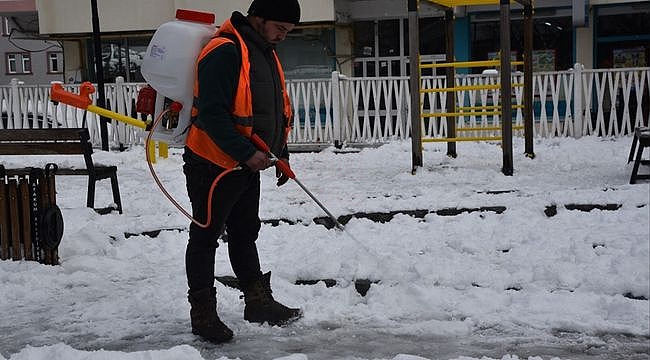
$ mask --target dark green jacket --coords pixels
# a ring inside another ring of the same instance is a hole
[[[199,95],[197,105],[199,112],[196,124],[209,134],[216,144],[237,161],[244,162],[250,158],[256,150],[252,143],[238,132],[233,125],[231,112],[238,82],[241,63],[238,45],[226,44],[215,48],[198,63]],[[284,130],[286,126],[286,120],[283,113],[283,99],[280,78],[272,51],[274,47],[252,28],[246,18],[239,12],[232,13],[231,22],[243,37],[249,52],[251,84],[251,91],[253,102],[253,132],[261,137],[270,147],[272,152],[278,156],[288,158],[289,154],[286,145]]]

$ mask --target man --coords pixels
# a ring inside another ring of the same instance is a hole
[[[302,310],[286,307],[273,299],[270,286],[270,272],[262,274],[255,242],[261,225],[259,217],[260,171],[275,165],[267,154],[257,150],[250,140],[252,134],[258,135],[270,148],[273,153],[288,161],[287,136],[291,125],[292,111],[284,83],[284,75],[275,51],[275,45],[284,39],[300,20],[300,7],[297,0],[254,0],[248,11],[248,17],[236,11],[219,29],[215,37],[204,47],[197,64],[197,81],[195,85],[195,120],[189,130],[184,157],[187,188],[195,221],[190,224],[189,237],[186,253],[186,270],[189,288],[188,297],[191,307],[190,315],[193,333],[215,343],[227,342],[233,337],[233,333],[219,318],[216,311],[216,291],[214,285],[214,265],[218,238],[226,229],[230,262],[244,295],[245,306],[244,317],[247,321],[282,326],[300,317]],[[289,179],[276,171],[279,187]],[[212,185],[219,175],[223,175],[212,189]]]

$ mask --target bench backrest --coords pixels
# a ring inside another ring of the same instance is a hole
[[[0,155],[66,155],[79,154],[83,155],[88,169],[92,171],[94,167],[91,156],[93,150],[90,141],[89,133],[87,128],[55,128],[51,129],[0,129]]]
[[[0,154],[9,155],[33,155],[78,154],[84,154],[89,151],[86,145],[90,145],[88,130],[84,128],[57,128],[55,129],[4,129],[0,130]],[[92,145],[90,151],[92,154]]]

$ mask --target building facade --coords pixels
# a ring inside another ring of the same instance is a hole
[[[409,46],[407,0],[300,0],[303,11],[302,22],[278,48],[288,78],[327,78],[335,70],[347,75],[357,77],[408,76],[408,50]],[[536,71],[566,70],[578,61],[588,68],[647,67],[650,59],[650,1],[600,0],[535,0],[535,23],[533,64]],[[234,11],[245,11],[248,3],[236,0],[113,0],[97,2],[102,43],[102,61],[105,81],[110,82],[120,75],[128,82],[143,82],[139,69],[142,56],[153,33],[160,24],[173,20],[176,8],[194,9],[215,13],[218,25]],[[6,4],[33,3],[34,10],[23,15],[37,17],[35,37],[47,43],[57,42],[62,45],[64,60],[63,78],[67,83],[94,79],[91,10],[89,0],[26,0],[0,2],[0,15],[7,13]],[[487,60],[496,57],[499,49],[499,9],[497,5],[461,6],[455,8],[454,37],[456,61]],[[442,10],[426,1],[419,1],[420,52],[423,60],[440,61],[445,57],[444,15]],[[522,8],[512,4],[512,56],[520,59],[523,53]],[[19,65],[22,58],[17,54],[15,60]],[[5,56],[5,64],[13,60]]]
[[[40,84],[64,80],[63,47],[58,41],[43,39],[37,39],[40,37],[37,26],[38,18],[34,1],[0,1],[0,53],[3,71],[0,71],[0,84],[6,85],[13,81],[26,84]]]

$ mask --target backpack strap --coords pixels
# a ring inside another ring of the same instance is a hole
[[[240,42],[236,35],[229,33],[218,33],[213,36],[212,39],[220,37],[226,38],[232,41],[235,45],[237,52],[241,58],[241,47]],[[183,130],[183,134],[187,132],[192,124],[195,122],[198,116],[198,112],[196,115],[191,116],[190,121],[187,127]],[[193,97],[193,104],[192,104],[194,108],[198,108],[198,97]]]

